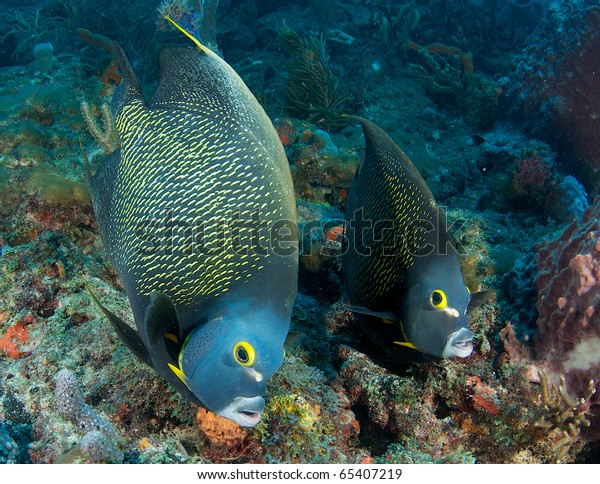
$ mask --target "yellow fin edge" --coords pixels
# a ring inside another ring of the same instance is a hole
[[[207,48],[202,44],[190,33],[182,27],[176,22],[171,18],[169,16],[165,16],[163,17],[175,26],[175,27],[191,40],[192,40],[197,47],[203,52],[207,54],[208,54],[209,49]]]
[[[164,336],[164,338],[173,342],[177,344],[179,342],[177,337],[173,334],[169,333],[165,333]]]
[[[170,363],[168,363],[168,365],[171,370],[186,386],[188,386],[187,382],[187,378],[184,373],[181,369],[175,366]]]
[[[395,341],[392,343],[402,346],[407,347],[412,349],[417,350],[416,346],[413,344],[409,342],[403,342]]]

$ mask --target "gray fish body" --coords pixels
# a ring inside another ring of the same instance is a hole
[[[130,347],[187,398],[244,425],[253,425],[262,408],[266,381],[280,365],[297,286],[296,217],[294,194],[287,158],[272,123],[238,75],[209,49],[170,48],[161,53],[161,77],[155,94],[148,104],[142,99],[131,66],[117,45],[124,79],[114,98],[112,107],[121,145],[99,168],[92,181],[92,199],[102,239],[128,294],[138,332],[125,337]],[[234,400],[250,402],[248,410],[240,407],[234,417],[222,409]],[[137,337],[146,349],[135,351]],[[249,365],[236,359],[253,356]],[[251,417],[247,422],[240,411]]]
[[[349,190],[346,212],[346,248],[342,261],[342,269],[348,298],[364,331],[391,355],[405,357],[408,348],[433,357],[466,356],[472,351],[472,335],[467,328],[466,312],[470,297],[468,290],[463,283],[457,254],[453,240],[446,228],[445,213],[436,203],[430,190],[406,154],[374,123],[360,118],[366,141],[366,153]]]

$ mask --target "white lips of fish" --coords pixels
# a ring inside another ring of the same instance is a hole
[[[262,412],[264,409],[265,402],[262,396],[257,396],[253,397],[236,397],[227,407],[215,413],[220,416],[231,420],[243,427],[252,427],[259,423],[262,417]]]
[[[472,353],[473,347],[473,334],[468,328],[461,328],[461,329],[451,334],[448,338],[442,354],[442,358],[446,358],[454,356],[461,357],[463,358],[468,356]]]

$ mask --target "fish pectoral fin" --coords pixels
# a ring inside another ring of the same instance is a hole
[[[386,323],[391,322],[395,322],[399,319],[391,312],[384,311],[382,312],[374,311],[364,307],[358,306],[349,305],[345,308],[349,310],[349,311],[360,314],[371,316],[382,319]]]
[[[468,305],[467,314],[474,310],[480,307],[489,302],[493,293],[493,290],[484,290],[471,294],[471,299]]]
[[[287,335],[284,344],[284,350],[288,351],[298,346],[302,340],[307,336],[303,332],[290,331]]]
[[[138,332],[125,323],[125,322],[102,305],[91,290],[89,286],[85,285],[87,290],[101,311],[111,323],[119,336],[135,355],[143,362],[151,366],[149,353]]]
[[[164,339],[165,348],[169,357],[172,362],[177,362],[181,351],[182,345],[179,339],[173,334],[168,333],[163,335]]]
[[[181,346],[182,337],[180,329],[180,322],[178,314],[174,304],[170,298],[163,293],[155,291],[150,294],[150,302],[146,310],[145,318],[146,332],[151,348],[158,344],[167,344],[176,345],[178,349],[177,354]]]

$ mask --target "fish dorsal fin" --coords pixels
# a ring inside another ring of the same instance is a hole
[[[170,105],[175,105],[179,108],[183,105],[191,106],[200,104],[206,107],[221,106],[220,97],[224,91],[223,86],[227,76],[223,76],[223,70],[228,71],[232,69],[218,56],[208,48],[203,45],[192,34],[188,32],[169,17],[164,17],[195,44],[196,48],[182,47],[173,47],[162,49],[159,58],[160,69],[158,86],[150,103],[151,107]]]
[[[121,73],[122,79],[113,97],[112,104],[112,110],[115,114],[120,112],[124,106],[135,100],[142,100],[141,93],[137,79],[130,63],[126,55],[121,47],[118,43],[113,41],[113,50],[114,54],[118,60],[119,66]]]
[[[171,299],[163,293],[155,291],[150,294],[150,302],[147,308],[145,316],[145,321],[147,336],[151,347],[164,344],[167,348],[169,355],[176,361],[183,342],[183,337],[181,333],[179,316],[175,307]],[[175,352],[175,356],[171,353]]]
[[[384,322],[389,321],[393,322],[397,321],[397,317],[394,313],[386,311],[374,311],[364,307],[360,306],[349,305],[345,307],[350,311],[356,313],[375,317],[384,320]]]
[[[87,285],[85,287],[101,311],[110,321],[118,335],[138,358],[145,363],[151,366],[150,358],[147,349],[142,340],[138,332],[133,329],[117,316],[102,305]]]
[[[186,30],[171,18],[168,15],[163,17],[168,21],[195,44],[202,53],[208,54],[213,52],[205,46],[192,34]],[[214,52],[213,55],[217,55]]]
[[[388,134],[384,130],[374,123],[364,118],[357,116],[351,116],[361,123],[365,139],[365,153],[364,160],[361,167],[361,171],[365,169],[367,163],[380,163],[388,166],[391,158],[395,158],[400,161],[399,165],[404,173],[405,177],[418,187],[419,192],[427,199],[434,201],[434,196],[418,170],[414,164],[408,156]]]
[[[167,18],[187,37],[196,45],[192,47],[167,47],[162,50],[159,57],[160,71],[158,85],[153,97],[149,104],[151,108],[168,108],[172,106],[178,110],[198,110],[205,113],[210,111],[215,117],[236,113],[231,117],[235,119],[242,114],[250,116],[258,104],[237,73],[221,58],[207,47],[202,44],[191,34],[171,20]],[[265,129],[258,124],[257,129]],[[260,122],[265,121],[261,116]]]

